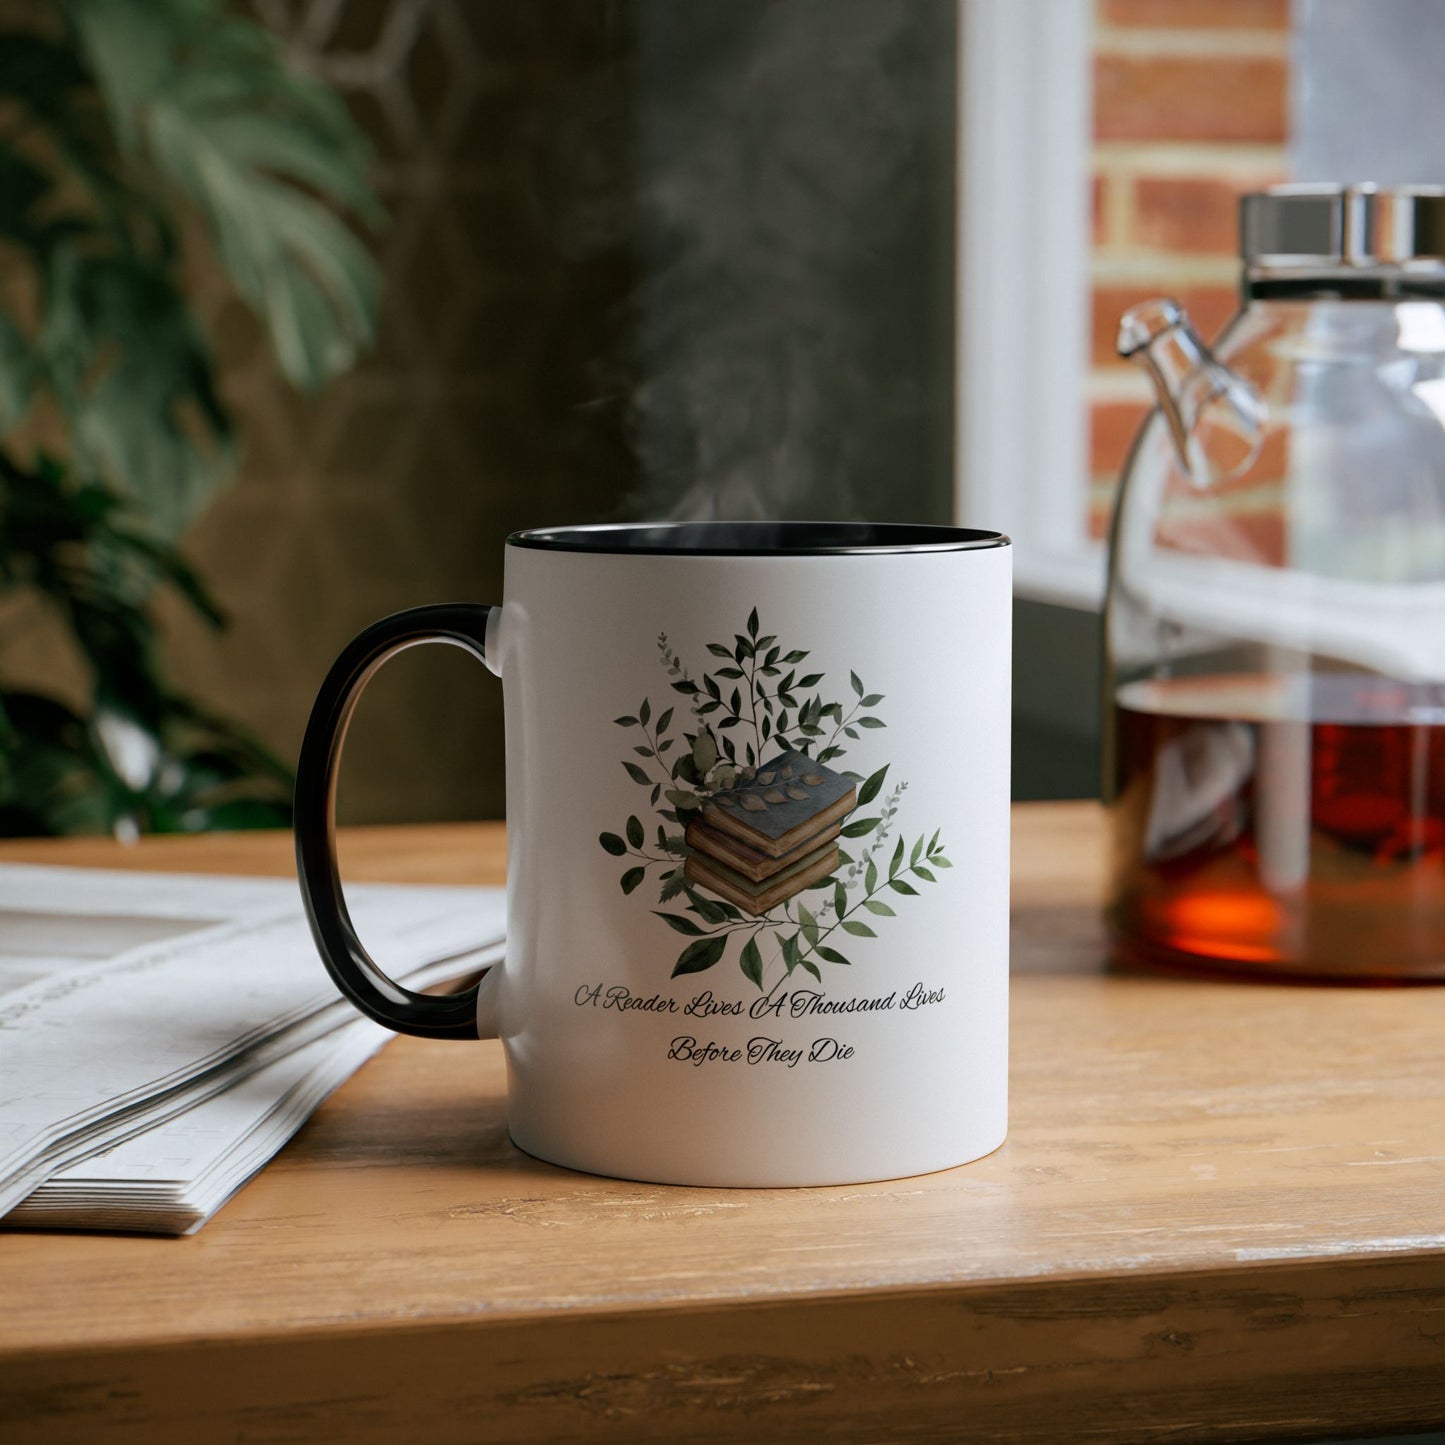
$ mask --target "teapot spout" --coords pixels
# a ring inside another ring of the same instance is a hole
[[[1262,445],[1266,416],[1265,404],[1253,386],[1216,359],[1194,329],[1183,308],[1173,299],[1158,298],[1135,305],[1121,319],[1117,342],[1118,354],[1139,364],[1153,382],[1158,405],[1168,425],[1181,468],[1195,486],[1203,488],[1238,477],[1252,465]]]

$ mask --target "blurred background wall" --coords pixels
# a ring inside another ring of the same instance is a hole
[[[500,598],[502,541],[516,527],[642,515],[860,515],[947,521],[951,509],[954,27],[953,0],[894,6],[862,0],[547,0],[255,0],[254,10],[300,60],[338,87],[376,146],[378,184],[391,218],[378,243],[385,281],[381,341],[374,357],[312,401],[281,387],[252,322],[205,273],[196,278],[248,448],[241,476],[188,537],[189,551],[233,620],[219,638],[171,613],[171,665],[196,690],[293,758],[310,700],[327,664],[352,633],[385,611],[436,600]],[[500,689],[459,651],[421,648],[396,659],[370,687],[347,748],[340,817],[358,823],[501,814]]]

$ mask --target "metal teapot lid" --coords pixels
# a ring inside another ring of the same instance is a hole
[[[1410,266],[1419,262],[1432,270],[1445,263],[1445,188],[1434,186],[1383,187],[1362,183],[1345,185],[1286,185],[1243,196],[1241,203],[1241,256],[1248,271],[1338,272],[1343,269]]]

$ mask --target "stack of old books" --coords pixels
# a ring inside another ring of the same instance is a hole
[[[760,765],[752,778],[741,778],[734,787],[714,793],[685,832],[685,841],[693,851],[684,864],[686,878],[756,917],[832,874],[839,865],[838,837],[844,821],[857,804],[856,786],[850,779],[797,751],[789,750]]]

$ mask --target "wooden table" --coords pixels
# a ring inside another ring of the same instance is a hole
[[[637,1440],[1257,1440],[1425,1429],[1445,1422],[1445,989],[1319,989],[1111,976],[1101,970],[1102,821],[1092,805],[1034,805],[1016,809],[1013,1134],[998,1154],[953,1172],[864,1187],[752,1192],[658,1187],[580,1176],[529,1159],[507,1141],[499,1046],[396,1041],[333,1098],[279,1158],[194,1239],[0,1235],[0,1437],[6,1441]],[[493,882],[502,877],[501,830],[481,826],[357,831],[345,843],[352,878]],[[152,842],[128,851],[101,842],[5,845],[0,858],[275,874],[290,870],[285,838],[243,836]]]

